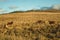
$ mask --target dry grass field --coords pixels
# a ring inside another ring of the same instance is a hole
[[[17,13],[5,14],[1,14],[0,17],[0,40],[60,40],[60,13],[55,12],[57,13],[49,12],[25,12],[21,13]]]

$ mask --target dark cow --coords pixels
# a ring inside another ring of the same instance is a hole
[[[48,21],[50,25],[51,24],[55,24],[55,21]]]
[[[39,19],[36,23],[36,24],[45,23],[44,21],[40,20]]]
[[[7,25],[12,25],[13,23],[13,21],[9,22],[8,21]]]

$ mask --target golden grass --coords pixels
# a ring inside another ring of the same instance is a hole
[[[4,14],[4,15],[0,15],[0,40],[60,40],[60,14],[59,13],[52,13],[52,12],[50,13],[50,12],[24,12],[24,13],[11,13],[11,14]],[[8,22],[11,22],[12,20],[13,24],[9,26],[8,26],[9,28],[6,28],[6,26],[3,26],[6,25]],[[10,28],[11,26],[12,28]],[[51,22],[49,23],[49,22]],[[51,24],[50,23],[51,23]],[[10,28],[10,29],[9,28]]]

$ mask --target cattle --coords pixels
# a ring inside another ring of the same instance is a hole
[[[13,21],[9,22],[8,21],[7,25],[12,25],[13,23]]]
[[[8,22],[5,26],[5,28],[10,29],[14,28],[12,27],[13,21],[10,22]]]
[[[50,25],[51,24],[55,24],[55,21],[48,21]]]
[[[36,23],[36,24],[40,24],[41,22],[41,24],[46,22],[42,20],[38,20]]]

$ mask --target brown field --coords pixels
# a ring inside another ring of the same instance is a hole
[[[25,12],[21,13],[17,13],[5,14],[1,14],[0,17],[0,40],[60,40],[60,13],[55,12],[57,13],[49,12]]]

